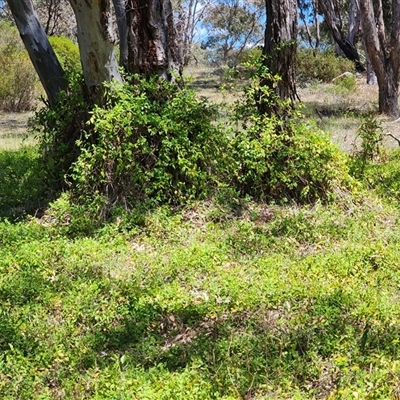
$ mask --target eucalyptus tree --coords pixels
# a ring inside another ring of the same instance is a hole
[[[164,79],[173,79],[172,69],[181,73],[182,65],[182,56],[177,42],[171,0],[114,0],[114,9],[119,11],[117,21],[119,25],[120,40],[121,48],[121,64],[129,73],[137,73],[147,76],[155,74]],[[114,36],[112,8],[109,0],[69,0],[76,18],[77,28],[77,35],[83,72],[86,86],[90,101],[101,104],[103,83],[113,80],[122,81],[115,50],[116,37]],[[17,25],[18,29],[48,96],[50,104],[54,103],[59,92],[66,89],[67,85],[62,69],[49,43],[44,29],[40,22],[31,0],[8,0],[8,4]]]
[[[212,1],[210,0],[174,0],[172,4],[174,10],[175,20],[175,24],[178,36],[178,44],[181,48],[182,60],[184,66],[188,65],[191,58],[193,57],[192,50],[194,39],[198,31],[198,25],[202,22],[207,12],[209,6],[210,8]]]
[[[109,82],[113,80],[122,81],[118,63],[116,57],[112,24],[112,17],[110,5],[110,0],[70,0],[76,18],[77,26],[77,34],[81,61],[85,82],[90,98],[96,102],[101,102],[101,89],[104,82]]]
[[[297,46],[297,25],[298,15],[297,0],[266,0],[266,13],[267,17],[263,53],[263,61],[268,70],[269,74],[261,78],[261,84],[267,87],[274,92],[281,100],[289,100],[292,105],[297,97],[295,79],[295,65]],[[271,103],[267,101],[261,101],[258,105],[260,113],[273,114],[279,114],[281,110],[279,104]],[[279,76],[277,81],[275,76]]]
[[[126,68],[129,73],[136,73],[146,76],[158,75],[161,79],[173,80],[174,76],[173,71],[180,75],[182,71],[182,56],[181,49],[178,45],[176,29],[174,23],[174,17],[171,2],[170,0],[126,0],[126,14],[128,30],[128,59]]]
[[[349,0],[348,7],[344,13],[343,10],[343,5],[339,2],[335,0],[318,0],[318,6],[320,10],[324,15],[324,19],[328,27],[332,34],[334,40],[345,56],[352,61],[353,61],[357,71],[361,72],[365,71],[365,67],[361,61],[358,51],[355,45],[356,34],[358,31],[360,24],[360,18],[359,16],[357,0]],[[342,14],[348,14],[348,34],[345,33]]]
[[[377,78],[379,89],[379,110],[383,113],[395,117],[400,116],[398,99],[399,93],[400,65],[400,0],[392,0],[390,5],[383,7],[382,0],[360,0],[360,7],[363,36],[366,50],[370,59]]]
[[[261,1],[227,0],[217,0],[207,7],[204,18],[203,23],[207,31],[207,36],[203,43],[203,48],[210,48],[214,53],[213,59],[218,62],[226,63],[232,59],[235,60],[246,48],[253,47],[259,44],[262,39],[262,20],[265,13],[265,8]]]
[[[47,35],[50,36],[64,36],[74,40],[76,33],[76,22],[71,6],[67,0],[36,0],[34,4],[37,13]]]
[[[62,68],[49,42],[46,34],[40,22],[31,0],[8,0],[8,5],[14,19],[22,40],[26,48],[45,91],[50,105],[54,105],[60,92],[67,88],[67,82]]]

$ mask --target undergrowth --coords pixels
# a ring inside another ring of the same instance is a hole
[[[123,207],[114,208],[109,222],[100,223],[88,218],[87,209],[73,202],[67,192],[52,203],[41,218],[27,217],[25,221],[11,223],[3,218],[0,224],[0,353],[0,396],[4,399],[32,398],[89,399],[136,398],[159,399],[227,399],[396,398],[399,388],[399,348],[398,264],[400,244],[397,179],[398,153],[393,153],[386,164],[369,162],[364,174],[365,184],[377,192],[360,192],[357,198],[345,192],[331,203],[297,206],[283,206],[226,197],[221,193],[211,201],[195,201],[183,207],[149,207],[142,202],[127,213]],[[26,172],[19,176],[35,177],[31,169],[35,158],[27,151],[7,155],[15,157],[14,171]],[[28,189],[41,184],[27,179],[14,198],[24,198]],[[13,175],[10,169],[1,179],[5,186]]]
[[[80,213],[65,195],[53,203],[42,218],[12,224],[6,221],[0,222],[0,325],[1,331],[0,394],[3,399],[28,398],[102,399],[119,398],[175,399],[228,399],[395,398],[398,389],[400,348],[398,334],[400,326],[397,290],[399,283],[397,271],[399,252],[398,210],[370,195],[355,203],[350,196],[334,204],[296,207],[280,206],[245,201],[235,206],[219,202],[199,202],[177,210],[165,206],[150,210],[141,209],[129,214],[121,210],[111,222],[83,231]]]
[[[262,83],[266,80],[277,83],[279,78],[271,76],[259,59],[251,69],[254,74],[244,96],[230,111],[231,117],[224,120],[220,116],[221,108],[197,96],[193,90],[156,79],[143,80],[136,76],[127,77],[124,84],[113,83],[106,85],[102,104],[93,106],[87,103],[81,89],[79,74],[72,75],[70,91],[62,96],[58,104],[50,109],[44,108],[36,115],[34,127],[39,133],[40,147],[44,156],[45,176],[50,189],[54,191],[67,186],[76,202],[91,210],[93,218],[107,219],[112,213],[114,208],[122,206],[127,210],[133,209],[138,202],[150,202],[154,205],[181,205],[191,201],[209,198],[222,191],[242,199],[247,196],[263,201],[310,203],[318,201],[332,201],[337,191],[353,190],[353,182],[349,175],[345,156],[332,144],[327,136],[276,96],[275,91]],[[277,110],[277,115],[271,116],[260,114],[260,106]]]
[[[227,136],[219,137],[211,109],[187,91],[161,91],[150,83],[146,92],[127,92],[125,87],[112,87],[105,107],[94,109],[83,134],[71,147],[77,157],[74,161],[57,160],[57,125],[67,135],[73,127],[66,123],[71,114],[44,134],[41,151],[49,151],[55,162],[48,167],[62,166],[67,181],[73,179],[84,200],[78,202],[74,190],[61,194],[42,214],[12,222],[12,198],[24,208],[27,200],[39,198],[43,178],[39,154],[32,149],[14,153],[0,152],[0,186],[7,195],[0,196],[0,354],[0,398],[5,399],[253,399],[380,399],[397,398],[400,388],[400,325],[398,261],[400,257],[398,151],[389,156],[386,162],[367,157],[355,191],[344,156],[325,137],[298,116],[294,122],[284,121],[286,133],[281,129],[282,122],[255,116],[253,94],[260,91],[256,81],[236,114],[248,124],[231,126]],[[108,220],[91,218],[103,205],[92,200],[108,194]],[[215,153],[209,138],[227,142],[224,154]],[[122,200],[121,185],[129,185],[136,201]],[[45,113],[40,115],[47,129],[61,116]],[[148,197],[163,196],[184,201],[145,202],[146,192]],[[226,158],[217,173],[209,172],[202,163],[217,168],[222,156]],[[205,197],[202,191],[209,182],[214,191]],[[185,107],[193,110],[193,122],[183,112]],[[159,105],[159,94],[167,96]],[[288,199],[284,205],[276,199]]]

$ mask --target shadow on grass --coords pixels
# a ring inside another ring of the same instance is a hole
[[[162,365],[172,372],[178,372],[190,365],[195,360],[200,360],[212,381],[215,392],[223,393],[226,388],[234,385],[236,391],[244,398],[251,395],[251,388],[282,379],[294,381],[298,386],[306,388],[312,381],[317,393],[324,396],[328,386],[331,391],[337,378],[337,369],[333,366],[329,377],[321,378],[320,369],[322,365],[331,366],[333,356],[352,350],[356,362],[363,368],[363,358],[379,350],[391,357],[399,357],[392,344],[397,335],[398,327],[389,326],[372,329],[370,325],[351,315],[353,299],[339,291],[310,301],[306,300],[293,310],[289,311],[281,307],[270,309],[261,308],[249,311],[233,312],[226,311],[212,317],[203,309],[194,305],[179,309],[172,313],[166,314],[156,305],[137,306],[116,325],[104,331],[95,333],[96,344],[92,349],[99,354],[111,354],[128,357],[131,364],[149,369]]]
[[[41,159],[35,147],[25,147],[18,150],[0,150],[0,218],[7,218],[13,220],[17,220],[27,214],[36,215],[40,215],[43,211],[46,205],[46,187],[43,174],[43,167],[41,163]]]

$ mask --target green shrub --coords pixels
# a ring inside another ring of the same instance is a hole
[[[319,199],[327,201],[338,188],[352,188],[352,180],[349,174],[346,157],[329,139],[329,138],[312,123],[303,120],[300,114],[292,109],[290,103],[280,99],[275,92],[260,83],[265,77],[269,80],[274,79],[263,66],[258,66],[255,78],[247,89],[245,98],[236,105],[235,118],[241,124],[235,131],[231,144],[232,158],[235,164],[235,185],[243,195],[250,195],[258,199],[279,201],[313,202]],[[259,113],[258,109],[261,101],[276,113],[271,117]]]
[[[44,204],[45,191],[44,190],[42,168],[41,160],[36,148],[30,147],[25,147],[17,151],[0,151],[0,218],[17,218],[22,216],[27,213],[34,213],[42,208]]]
[[[79,200],[91,203],[100,199],[104,212],[112,205],[123,204],[129,207],[139,201],[150,200],[177,204],[192,198],[200,198],[206,196],[215,184],[217,171],[222,165],[223,136],[213,122],[217,111],[204,100],[198,99],[193,91],[185,88],[180,90],[176,85],[156,80],[120,85],[114,84],[108,86],[103,107],[94,107],[82,137],[77,142],[80,154],[72,166],[70,177],[73,191]]]
[[[380,196],[383,199],[389,203],[393,203],[398,204],[400,201],[400,151],[397,149],[389,153],[385,162],[375,162],[369,159],[364,159],[361,157],[354,157],[354,172],[357,177],[363,178],[363,179],[369,188],[373,188]]]
[[[299,121],[291,123],[286,133],[276,131],[279,121],[274,118],[267,121],[261,118],[257,121],[253,121],[254,125],[244,132],[237,132],[232,144],[237,166],[236,173],[236,184],[242,194],[248,194],[258,199],[277,202],[294,201],[304,203],[330,199],[337,189],[341,187],[351,187],[351,180],[349,176],[345,157],[337,147],[330,141],[328,137],[313,124]]]
[[[69,39],[65,37],[54,36],[50,36],[49,41],[55,52],[57,57],[64,69],[81,70],[80,56],[79,49],[78,45],[73,42]]]
[[[238,62],[241,64],[251,62],[256,58],[262,56],[262,46],[258,46],[253,48],[245,50],[241,52],[238,58]]]
[[[67,78],[69,82],[69,91],[61,93],[57,103],[50,108],[46,107],[41,108],[35,115],[31,122],[32,126],[32,130],[37,136],[44,163],[43,175],[47,186],[51,191],[57,192],[61,189],[66,187],[65,177],[68,173],[72,163],[77,159],[79,153],[79,149],[76,142],[81,136],[90,111],[90,107],[84,95],[83,88],[84,83],[82,74],[71,69],[67,74]]]
[[[16,29],[6,22],[0,22],[0,109],[4,111],[13,112],[18,112],[31,110],[34,107],[34,103],[37,96],[38,78],[27,53]]]
[[[297,77],[300,82],[309,82],[315,80],[326,82],[331,82],[336,77],[345,72],[354,72],[354,64],[349,60],[336,55],[331,51],[318,52],[314,54],[311,49],[299,49],[297,55],[297,63],[296,67],[297,71]]]

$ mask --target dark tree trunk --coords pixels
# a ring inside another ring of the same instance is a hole
[[[126,14],[125,0],[113,0],[113,3],[115,12],[118,31],[119,39],[120,61],[120,65],[127,71],[128,63],[128,30]]]
[[[261,84],[267,86],[276,93],[278,97],[284,100],[289,99],[293,105],[296,98],[295,71],[295,60],[297,47],[296,43],[297,35],[297,0],[266,0],[267,22],[265,34],[264,57],[264,62],[272,76],[278,75],[280,78],[277,83],[275,79],[263,78]],[[274,105],[272,108],[268,101],[259,103],[259,108],[262,113],[272,114],[280,111]]]
[[[359,55],[357,50],[353,43],[346,39],[342,31],[340,26],[336,23],[336,14],[335,10],[334,5],[331,0],[328,1],[324,0],[319,0],[318,5],[320,9],[324,15],[325,20],[332,34],[335,41],[340,48],[344,55],[350,60],[354,62],[357,71],[361,72],[365,72],[365,66],[361,63]]]
[[[399,89],[398,79],[395,80],[394,74],[389,65],[385,70],[384,76],[377,76],[378,83],[379,89],[379,111],[394,117],[399,117],[399,105],[398,98],[399,94],[398,87]]]
[[[64,76],[64,72],[49,42],[44,30],[39,21],[31,0],[8,0],[8,5],[13,16],[21,37],[28,52],[31,60],[45,90],[48,100],[50,106],[54,105],[57,99],[59,92],[67,89],[67,82]]]
[[[128,59],[128,71],[132,73],[137,73],[148,77],[153,75],[157,75],[163,79],[172,80],[174,77],[172,73],[174,71],[180,75],[182,71],[182,57],[180,49],[178,45],[174,23],[172,8],[170,0],[127,0],[128,48],[129,52]]]

